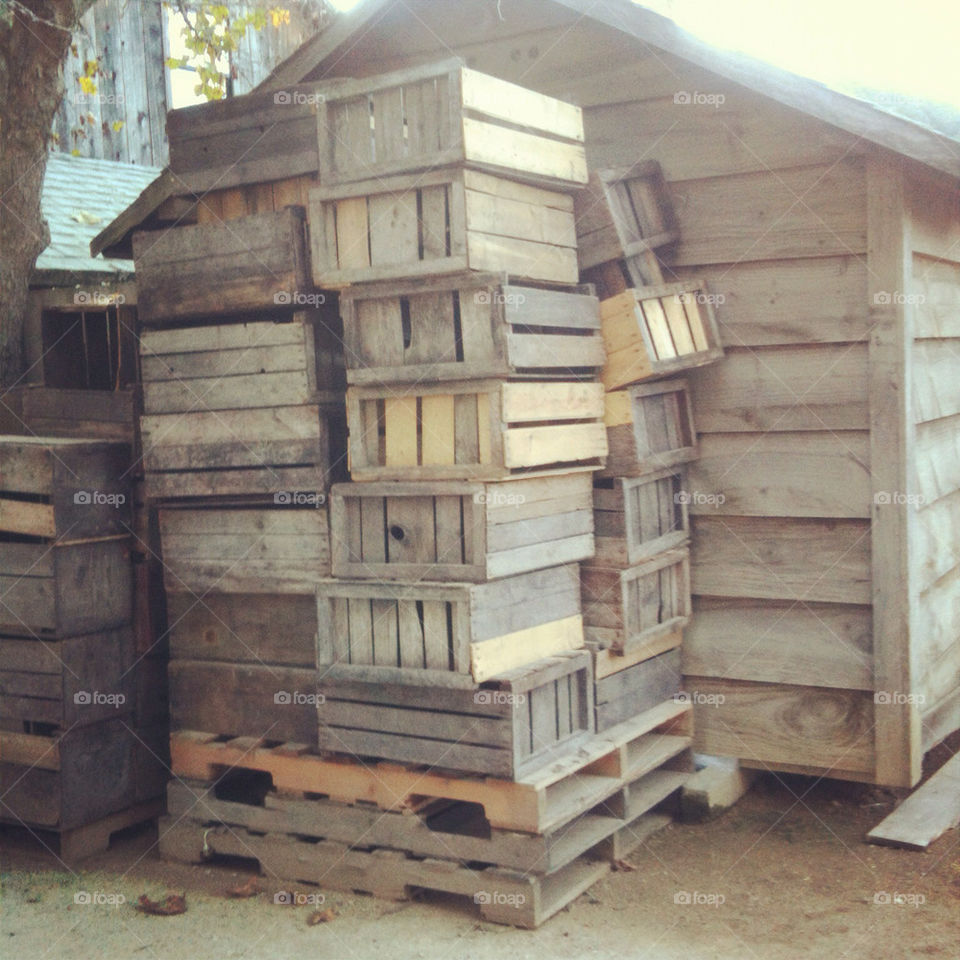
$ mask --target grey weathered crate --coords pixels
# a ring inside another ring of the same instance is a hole
[[[590,474],[584,472],[540,478],[522,478],[486,483],[451,481],[338,484],[330,490],[332,572],[336,577],[481,581],[589,558],[594,552]]]
[[[550,381],[504,381],[492,380],[400,387],[350,387],[347,394],[351,476],[357,480],[500,479],[542,469],[565,473],[582,465],[601,466],[607,451],[607,436],[602,421],[604,398],[601,384],[590,382]]]
[[[278,212],[268,212],[230,220],[134,233],[133,248],[137,276],[139,321],[146,326],[161,326],[189,319],[230,316],[277,309],[291,304],[295,294],[311,291],[303,207],[289,206]]]
[[[513,779],[570,753],[594,732],[593,685],[590,654],[581,651],[548,658],[510,672],[481,689],[447,689],[429,685],[419,686],[321,680],[319,686],[320,750],[420,764]]]
[[[127,625],[113,630],[46,642],[32,638],[0,637],[0,720],[53,725],[63,730],[132,714],[136,704],[134,654],[131,628]]]
[[[377,682],[466,688],[542,658],[583,646],[578,571],[576,564],[568,564],[479,584],[391,583],[334,580],[322,583],[318,590],[318,662],[324,678]]]
[[[277,507],[206,507],[160,509],[159,520],[165,584],[168,592],[185,592],[200,596],[209,593],[289,593],[312,594],[319,578],[330,573],[329,533],[326,507],[319,498],[314,505],[299,509]]]
[[[128,444],[89,440],[44,437],[0,436],[0,535],[68,542],[128,533],[130,519],[130,448]]]
[[[689,539],[689,521],[684,469],[680,467],[656,472],[643,477],[596,478],[593,491],[596,551],[592,564],[624,567],[639,563],[665,550],[681,545]]]
[[[464,163],[492,169],[502,175],[576,189],[588,182],[581,108],[465,67],[461,61],[448,61],[340,83],[328,91],[319,113],[320,182],[331,185]]]
[[[604,354],[600,333],[599,302],[588,285],[559,291],[514,284],[505,275],[466,274],[455,277],[417,281],[365,284],[341,291],[340,302],[349,383],[358,385],[397,382],[421,382],[502,376],[593,377],[603,364]]]
[[[608,393],[605,397],[605,417],[609,449],[603,476],[641,476],[696,459],[699,454],[689,390],[685,380],[674,379],[647,383]]]
[[[576,284],[579,280],[572,198],[564,194],[518,183],[474,170],[447,169],[351,184],[313,188],[308,196],[313,280],[319,288],[337,288],[356,283],[475,271],[509,273],[516,278],[542,282]]]
[[[632,284],[642,285],[652,282],[644,267],[644,254],[676,242],[679,238],[677,222],[659,164],[655,161],[648,161],[627,171],[605,170],[592,172],[587,188],[575,195],[575,211],[581,272],[611,261],[623,261]]]
[[[597,731],[602,732],[653,708],[661,702],[675,698],[682,688],[680,649],[675,648],[597,680],[595,686],[595,704]]]
[[[637,566],[623,568],[583,565],[581,576],[584,622],[587,639],[616,650],[629,652],[687,624],[691,614],[689,567],[689,550],[685,547],[669,550]]]

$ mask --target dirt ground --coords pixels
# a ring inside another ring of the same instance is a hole
[[[478,921],[475,905],[460,898],[429,894],[417,901],[393,903],[260,877],[261,892],[253,899],[228,900],[224,893],[248,880],[252,870],[230,866],[190,867],[160,862],[154,849],[155,829],[139,827],[116,839],[110,851],[87,862],[80,872],[68,872],[28,834],[8,831],[1,840],[0,957],[22,960],[143,957],[147,960],[283,960],[313,957],[346,960],[424,958],[648,958],[652,960],[784,960],[807,957],[847,960],[901,960],[912,957],[960,958],[960,834],[952,830],[923,854],[867,845],[862,838],[894,805],[889,792],[826,781],[764,775],[742,801],[714,822],[695,825],[673,824],[653,835],[628,860],[637,869],[612,873],[537,931],[522,931]],[[156,917],[140,914],[133,905],[141,893],[157,899],[172,891],[185,893],[189,910],[181,916]],[[324,898],[323,908],[336,913],[329,922],[311,926],[306,922],[316,906],[276,906],[273,895],[283,889]],[[94,899],[125,902],[75,903],[78,891]]]

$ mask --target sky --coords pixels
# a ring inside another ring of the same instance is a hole
[[[682,27],[719,46],[738,50],[835,86],[860,85],[901,95],[905,98],[924,98],[960,107],[960,2],[956,0],[646,0],[641,4],[675,19]],[[364,0],[331,0],[332,5],[344,11]]]

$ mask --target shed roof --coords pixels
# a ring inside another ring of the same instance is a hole
[[[48,157],[42,193],[42,212],[49,225],[50,242],[37,261],[31,283],[40,286],[68,285],[92,275],[114,276],[133,274],[132,261],[91,256],[90,243],[93,237],[133,202],[162,171],[157,168],[74,156],[62,153],[51,153]]]

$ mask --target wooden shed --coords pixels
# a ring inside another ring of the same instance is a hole
[[[263,98],[319,81],[368,76],[458,54],[473,68],[583,106],[590,168],[621,169],[656,159],[667,179],[681,238],[668,259],[675,278],[704,277],[714,299],[726,359],[689,374],[701,457],[691,468],[690,490],[694,611],[684,646],[685,687],[694,703],[699,749],[739,758],[749,766],[908,787],[919,779],[923,752],[960,726],[960,165],[959,143],[924,126],[755,60],[719,51],[627,0],[366,0],[287,59],[259,89]],[[176,210],[176,187],[167,180],[103,233],[93,248],[122,253],[132,230],[159,209]]]

